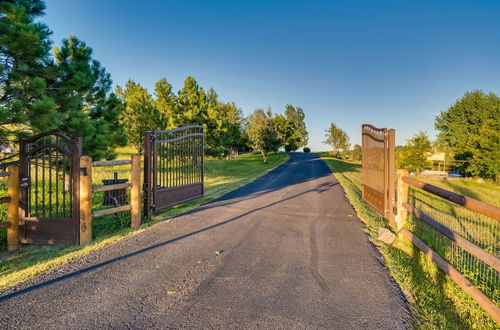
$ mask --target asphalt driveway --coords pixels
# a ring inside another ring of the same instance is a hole
[[[289,161],[260,179],[217,200],[167,222],[160,223],[141,233],[43,274],[12,288],[0,292],[0,327],[13,329],[32,328],[88,329],[93,328],[265,328],[401,329],[412,327],[404,296],[381,261],[381,257],[369,240],[337,181],[317,154],[291,153]]]

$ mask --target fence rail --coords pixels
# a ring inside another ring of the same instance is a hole
[[[8,196],[0,197],[0,204],[8,204],[7,209],[7,222],[0,222],[0,229],[7,229],[7,250],[12,252],[19,249],[19,196],[20,192],[19,187],[19,164],[11,164],[8,169],[9,170],[0,172],[0,177],[6,177],[8,181],[7,184],[8,187],[7,192]]]
[[[139,226],[141,222],[140,207],[140,176],[141,170],[140,155],[133,155],[130,160],[123,160],[101,161],[92,162],[92,158],[87,156],[81,157],[80,164],[82,171],[80,179],[81,183],[80,201],[81,207],[80,245],[86,243],[92,240],[92,224],[93,218],[124,212],[131,211],[131,227],[135,227]],[[120,165],[131,165],[131,183],[121,183],[102,186],[92,186],[92,167],[120,166]],[[131,188],[130,199],[130,203],[126,205],[95,211],[92,210],[92,203],[93,193],[97,193],[123,189]]]
[[[441,188],[410,177],[406,170],[398,170],[398,211],[397,222],[400,233],[433,260],[440,269],[448,275],[490,315],[494,320],[500,323],[500,295],[498,291],[500,284],[500,260],[498,256],[499,245],[498,238],[500,226],[500,208]],[[433,246],[440,251],[435,251],[429,244]],[[457,229],[467,236],[457,233]],[[426,213],[422,208],[428,210],[431,214]],[[407,220],[408,213],[413,216]],[[435,200],[430,201],[433,195]],[[420,226],[420,220],[424,225]]]

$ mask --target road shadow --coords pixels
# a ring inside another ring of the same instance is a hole
[[[196,235],[219,227],[239,220],[250,214],[257,212],[276,205],[310,193],[322,193],[327,191],[334,186],[339,184],[337,182],[324,182],[326,183],[319,184],[312,188],[290,196],[253,209],[217,223],[200,229],[144,248],[138,250],[127,254],[122,255],[76,271],[71,272],[67,274],[21,289],[17,291],[0,296],[0,303],[2,302],[16,297],[63,281],[101,268],[130,258],[144,253]]]
[[[216,207],[220,207],[242,202],[251,199],[259,197],[276,191],[288,187],[331,175],[331,171],[326,164],[317,153],[307,153],[289,152],[289,160],[272,171],[252,182],[244,186],[234,190],[222,196],[199,207],[180,215],[192,214]],[[304,170],[304,165],[316,169],[315,171],[308,171]]]

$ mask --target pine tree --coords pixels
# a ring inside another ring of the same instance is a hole
[[[56,103],[47,94],[47,80],[54,72],[50,52],[52,43],[49,37],[52,33],[46,25],[34,20],[44,14],[45,4],[40,0],[24,1],[18,0],[0,1],[0,139],[4,139],[10,134],[14,134],[18,137],[40,131],[55,129],[62,123],[62,116],[56,109]]]
[[[96,159],[113,157],[115,147],[126,143],[126,136],[119,120],[121,105],[115,95],[109,93],[112,83],[110,76],[92,56],[92,49],[74,36],[64,40],[62,46],[54,49],[54,58],[50,52],[52,42],[50,38],[51,32],[46,25],[36,20],[44,14],[45,4],[40,0],[25,1],[21,0],[0,1],[0,139],[4,139],[9,135],[24,136],[50,130],[58,131],[74,137],[82,136],[84,154],[89,155]]]
[[[74,36],[70,36],[68,39],[64,39],[60,48],[53,48],[56,61],[57,75],[51,83],[49,92],[57,104],[56,108],[63,117],[63,124],[57,129],[71,136],[81,136],[83,140],[83,153],[91,156],[95,159],[110,158],[114,157],[114,147],[126,145],[127,140],[125,132],[119,121],[122,107],[118,98],[110,91],[112,83],[110,76],[96,59],[92,59],[92,49],[83,42]]]
[[[161,78],[155,85],[155,95],[154,106],[163,116],[166,121],[166,128],[176,128],[175,118],[176,116],[175,109],[177,100],[177,96],[172,92],[172,85],[168,82],[166,78]]]
[[[124,89],[117,85],[116,93],[121,98],[125,105],[122,118],[123,118],[123,123],[130,142],[135,146],[139,153],[142,153],[143,149],[143,132],[158,129],[164,129],[166,125],[166,120],[163,113],[162,113],[155,108],[153,99],[146,89],[139,84],[131,80],[129,80],[126,84]]]

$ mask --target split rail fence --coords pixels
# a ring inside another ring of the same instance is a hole
[[[397,190],[395,183],[395,170],[391,169],[394,156],[394,148],[388,147],[385,138],[391,130],[377,129],[370,125],[363,125],[362,129],[364,148],[369,148],[369,152],[364,151],[362,161],[362,178],[367,178],[363,182],[363,199],[380,214],[389,220],[389,225],[404,238],[409,240],[428,257],[484,309],[496,322],[500,323],[500,208],[482,202],[441,188],[410,177],[407,170],[397,170]],[[395,221],[391,221],[392,217],[386,215],[392,211],[386,205],[394,205]],[[373,194],[373,182],[379,185],[377,194]],[[374,181],[374,172],[380,172],[378,181]],[[392,176],[383,171],[388,168],[393,172]],[[389,182],[383,181],[388,178]]]
[[[92,241],[92,224],[93,218],[129,211],[131,212],[131,227],[138,227],[141,223],[140,183],[141,177],[141,162],[140,155],[132,155],[130,160],[123,160],[101,161],[92,162],[92,158],[88,156],[82,156],[80,160],[80,245]],[[102,186],[92,186],[92,169],[96,167],[115,166],[120,165],[131,165],[130,183],[121,183]],[[98,193],[123,189],[131,188],[129,204],[101,210],[93,211],[93,194]]]

